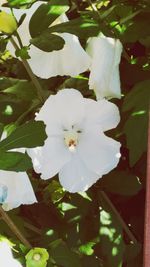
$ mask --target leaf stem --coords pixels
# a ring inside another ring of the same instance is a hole
[[[37,106],[41,103],[39,102],[32,104],[29,108],[28,110],[27,110],[22,114],[20,116],[16,121],[15,124],[17,125],[21,124],[25,117],[37,107],[39,107]]]
[[[116,208],[107,195],[104,191],[101,191],[101,194],[103,198],[108,204],[116,216],[117,216],[118,220],[127,234],[131,241],[135,244],[137,243],[137,241],[135,237],[129,228],[126,223],[121,216]]]
[[[31,79],[36,88],[37,92],[38,98],[43,104],[44,100],[44,99],[42,95],[43,95],[41,86],[38,80],[34,74],[33,75],[32,69],[31,69],[29,64],[28,64],[27,60],[21,58],[23,64]],[[11,37],[10,40],[15,49],[20,49],[18,45],[14,39],[15,38]]]
[[[89,6],[91,6],[92,9],[94,14],[95,13],[101,21],[101,17],[98,10],[96,7],[92,2],[91,0],[87,0],[87,2],[89,4]],[[126,59],[130,63],[130,58],[124,47],[123,47],[123,54]],[[118,39],[118,37],[116,35],[113,29],[113,27],[111,29],[109,28],[112,34],[114,35],[115,38]],[[107,24],[106,20],[103,20],[104,23],[107,27],[110,26]],[[136,13],[136,15],[141,12],[141,10]],[[121,21],[122,24],[122,21],[124,22],[124,21],[127,21],[127,17],[126,20],[123,21],[123,20]],[[120,40],[122,39],[119,37]],[[118,25],[120,22],[118,22]],[[117,26],[115,25],[115,26]]]
[[[91,7],[93,11],[97,13],[98,11],[94,4],[93,4],[91,0],[87,0],[88,3]]]
[[[0,213],[2,217],[2,218],[4,221],[9,227],[16,236],[26,247],[31,248],[32,248],[31,244],[28,241],[23,235],[17,227],[9,216],[3,209],[0,204]]]

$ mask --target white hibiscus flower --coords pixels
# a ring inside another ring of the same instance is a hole
[[[53,77],[59,75],[63,76],[64,75],[75,76],[85,71],[89,68],[90,63],[90,59],[89,57],[80,44],[78,38],[74,35],[67,33],[57,34],[65,40],[65,45],[61,50],[49,52],[42,51],[33,45],[30,46],[29,54],[31,58],[28,61],[33,72],[39,77],[44,78],[48,78]],[[25,12],[26,16],[23,22],[18,29],[18,32],[21,38],[22,42],[24,46],[28,46],[31,38],[29,31],[29,23],[31,18],[33,14],[36,10],[43,2],[39,1],[34,3],[30,9],[13,9],[13,13],[18,21]],[[61,23],[68,21],[67,15],[63,14],[53,23],[53,25]],[[15,50],[10,41],[7,47],[10,51],[15,57]],[[11,11],[7,8],[3,7],[2,10],[7,12]],[[18,45],[18,40],[14,37],[14,38]]]
[[[32,204],[36,202],[37,202],[33,189],[28,176],[26,172],[18,172],[10,171],[0,170],[0,203],[2,204],[2,208],[6,211],[16,208],[22,204]],[[13,151],[16,151],[24,153],[26,149],[23,148],[19,149],[16,150],[14,148]],[[6,133],[4,132],[2,136],[2,140],[6,137]]]
[[[11,248],[7,241],[1,241],[0,244],[0,266],[3,267],[22,267],[21,263],[20,263],[16,260],[13,258],[13,254],[12,253]]]
[[[105,135],[104,132],[117,126],[120,119],[118,108],[112,103],[106,100],[96,101],[89,99],[83,97],[80,92],[74,89],[65,89],[60,91],[55,95],[49,97],[36,117],[36,120],[43,120],[46,125],[46,132],[48,137],[45,142],[44,146],[31,149],[28,149],[28,153],[32,159],[33,165],[36,172],[41,174],[41,178],[46,179],[50,178],[59,173],[59,180],[65,189],[71,192],[76,192],[85,191],[103,175],[107,173],[117,166],[119,159],[120,143]]]
[[[122,51],[122,45],[120,41],[116,39],[107,37],[101,35],[97,37],[93,37],[89,39],[86,51],[91,56],[92,62],[91,67],[90,65],[89,87],[90,89],[94,90],[96,95],[97,99],[108,98],[114,98],[112,97],[120,98],[121,96],[120,81],[119,69],[119,65]]]

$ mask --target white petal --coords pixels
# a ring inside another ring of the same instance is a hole
[[[33,163],[34,168],[37,173],[41,173],[41,178],[44,179],[48,179],[52,177],[57,174],[62,167],[70,160],[71,156],[68,149],[67,148],[64,143],[64,140],[60,138],[50,137],[51,138],[47,138],[43,147],[40,147],[32,149],[28,149],[27,152],[31,158]]]
[[[84,118],[85,114],[85,108],[84,99],[80,92],[78,90],[72,89],[64,89],[60,91],[54,96],[50,96],[44,104],[36,118],[36,120],[43,120],[46,125],[46,131],[48,135],[48,136],[53,135],[62,134],[62,130],[71,126],[72,125],[80,124]]]
[[[62,37],[65,41],[65,45],[64,45],[63,49],[57,51],[47,52],[43,51],[32,45],[31,46],[29,52],[30,57],[32,57],[28,61],[33,72],[37,76],[45,79],[59,75],[63,76],[64,75],[75,76],[85,71],[89,68],[90,62],[90,58],[86,52],[85,52],[76,36],[68,33],[61,33],[57,35]],[[34,3],[30,9],[23,10],[13,9],[15,16],[18,21],[23,13],[27,15],[23,22],[18,29],[18,32],[21,38],[23,45],[25,46],[29,45],[29,41],[31,38],[29,31],[29,25],[30,19],[35,11],[43,2],[39,1],[39,2]],[[63,22],[68,21],[67,16],[64,14],[54,21],[52,25],[55,25]],[[13,56],[15,56],[15,50],[10,41],[7,47]],[[16,37],[13,37],[17,44],[19,43]],[[11,9],[8,9],[9,14]]]
[[[56,35],[60,36],[64,39],[65,43],[63,49],[57,51],[47,52],[43,51],[39,49],[34,46],[31,46],[29,54],[30,54],[31,59],[29,59],[29,63],[34,73],[38,76],[42,78],[48,78],[53,77],[58,75],[62,76],[66,75],[71,76],[75,76],[85,71],[89,68],[90,62],[90,58],[86,52],[84,50],[80,44],[78,38],[74,35],[67,33],[61,33]],[[63,14],[60,16],[53,22],[51,26],[65,22],[69,21],[68,20],[67,15]]]
[[[31,59],[28,61],[33,71],[37,76],[45,79],[59,75],[62,76],[66,75],[71,76],[75,76],[85,71],[89,68],[90,63],[90,59],[89,57],[81,46],[77,37],[74,35],[67,33],[61,33],[63,34],[58,34],[65,40],[65,44],[64,46],[61,50],[49,52],[46,52],[39,49],[34,46],[31,46],[31,48],[29,52]]]
[[[12,254],[11,249],[9,245],[6,241],[2,241],[1,243],[0,241],[0,266],[3,267],[7,266],[8,267],[22,267],[22,266],[18,261],[14,259]]]
[[[91,99],[85,99],[86,107],[86,124],[87,124],[92,127],[92,124],[96,124],[104,131],[106,131],[116,127],[118,124],[120,120],[120,116],[118,107],[114,104],[104,99],[97,101],[95,101]]]
[[[120,143],[106,136],[102,133],[95,133],[93,128],[86,133],[83,133],[82,137],[79,144],[78,149],[81,159],[83,160],[90,170],[96,173],[101,176],[107,173],[116,167],[119,161],[119,157],[118,156],[120,152]]]
[[[22,204],[31,204],[37,202],[36,198],[29,179],[26,173],[24,172],[18,172],[20,173],[9,171],[2,171],[1,169],[0,174],[0,201],[3,205],[3,207],[5,210],[9,210],[17,207],[21,205]]]
[[[97,181],[100,177],[100,176],[93,172],[89,170],[82,160],[80,159],[76,153],[72,155],[72,157],[71,161],[66,164],[60,171],[59,174],[59,178],[60,182],[65,189],[70,192],[72,192],[72,193],[85,191]]]
[[[88,43],[87,50],[88,54],[91,56],[92,62],[90,69],[89,85],[90,89],[92,89],[95,91],[97,99],[100,99],[105,97],[110,98],[115,97],[120,98],[121,96],[120,82],[119,71],[119,66],[121,55],[122,49],[122,45],[119,40],[114,39],[103,36],[98,36],[100,37],[94,37],[90,38]]]

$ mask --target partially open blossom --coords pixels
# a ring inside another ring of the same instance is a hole
[[[120,143],[105,135],[104,132],[117,126],[120,119],[119,112],[117,106],[110,102],[104,99],[98,102],[91,99],[84,98],[79,91],[72,89],[65,89],[60,91],[55,95],[49,97],[36,117],[36,120],[43,120],[46,125],[46,132],[48,137],[45,142],[44,146],[31,149],[28,149],[28,153],[32,159],[33,165],[36,172],[41,174],[41,178],[46,179],[53,177],[58,173],[60,182],[67,191],[74,192],[85,191],[102,176],[117,166],[119,159]]]
[[[22,204],[32,204],[36,202],[37,202],[33,189],[28,176],[26,172],[18,172],[10,171],[0,170],[0,203],[5,211],[12,210],[10,209],[16,208]],[[18,152],[24,153],[26,149],[22,148],[21,149],[17,149]],[[2,140],[6,137],[6,133],[4,132],[2,136]],[[14,148],[13,151],[17,151]]]
[[[59,75],[63,76],[64,75],[75,76],[87,70],[89,66],[90,62],[90,58],[89,57],[80,44],[78,38],[74,35],[67,33],[62,33],[57,35],[61,36],[65,40],[65,44],[63,48],[57,51],[47,52],[41,50],[33,45],[30,46],[29,54],[31,58],[28,61],[33,72],[38,76],[42,78],[48,78]],[[19,20],[22,14],[26,13],[26,17],[23,22],[18,29],[18,32],[21,38],[22,42],[24,46],[28,46],[31,38],[29,31],[29,23],[31,18],[33,14],[40,5],[45,3],[38,0],[38,2],[34,3],[30,9],[22,10],[24,9],[13,9],[14,14],[17,20]],[[53,25],[68,21],[67,15],[63,14],[53,23]],[[13,55],[15,55],[15,50],[11,43],[9,43],[8,48]],[[18,43],[18,39],[14,37],[15,41]],[[7,11],[8,13],[8,9],[4,8],[2,9]]]
[[[15,19],[12,14],[10,14],[4,11],[1,11],[0,14],[0,31],[5,33],[10,34],[14,32],[17,28],[17,24]]]
[[[34,248],[30,250],[27,254],[25,258],[26,258],[26,267],[45,267],[47,266],[47,262],[49,258],[49,255],[46,249],[44,248]]]
[[[21,205],[22,204],[32,204],[36,202],[37,202],[36,198],[29,179],[26,173],[24,172],[20,172],[6,171],[0,170],[0,202],[2,205],[3,209],[7,211],[17,207]]]
[[[10,245],[9,244],[7,241],[1,241],[0,244],[0,266],[3,267],[22,267],[21,263],[15,259],[14,260]]]
[[[91,56],[92,62],[90,67],[89,88],[95,91],[95,92],[97,99],[108,98],[114,98],[112,97],[120,98],[121,96],[120,81],[119,69],[119,65],[122,51],[122,46],[121,42],[117,39],[107,37],[103,36],[99,36],[97,37],[93,37],[89,39],[86,52]]]

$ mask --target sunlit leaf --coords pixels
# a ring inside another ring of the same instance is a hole
[[[30,28],[30,33],[33,38],[39,35],[45,30],[52,24],[54,20],[56,20],[59,16],[67,11],[69,7],[68,5],[68,1],[66,0],[51,0],[50,3],[43,3],[35,12],[32,17],[30,21],[29,30]],[[38,28],[37,26],[38,23]]]
[[[10,150],[15,148],[26,147],[28,148],[38,146],[42,146],[46,137],[45,128],[44,123],[40,121],[34,122],[36,121],[31,121],[29,122],[16,128],[7,138],[0,142],[0,150],[3,151]]]

